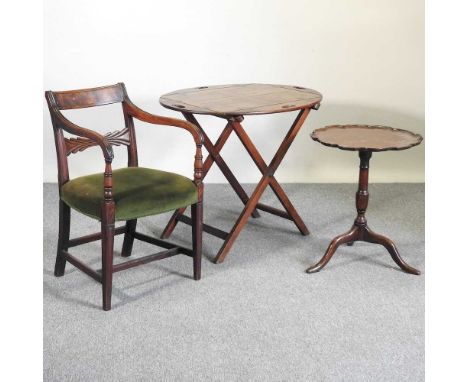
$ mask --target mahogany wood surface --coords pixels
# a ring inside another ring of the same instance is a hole
[[[409,131],[385,126],[369,125],[332,125],[317,129],[311,135],[312,139],[330,147],[336,147],[343,150],[360,151],[373,151],[371,152],[394,150],[402,150],[410,148],[421,143],[423,139],[421,135],[413,133]]]
[[[223,243],[215,258],[216,263],[222,263],[250,217],[260,217],[257,209],[293,221],[302,235],[308,235],[309,231],[274,175],[276,171],[310,112],[319,108],[322,97],[320,93],[314,90],[296,86],[260,84],[243,84],[235,85],[205,86],[175,91],[161,96],[160,103],[167,108],[182,112],[186,120],[198,127],[204,137],[204,146],[209,154],[203,165],[203,174],[206,175],[215,162],[245,206],[229,233],[203,223],[200,227],[207,233],[222,239]],[[241,124],[245,115],[269,114],[285,112],[299,110],[296,118],[269,164],[263,159]],[[234,131],[262,175],[260,181],[249,198],[220,154],[222,148],[233,131]],[[228,121],[214,145],[193,114],[205,114],[223,118]],[[193,226],[189,217],[184,215],[185,207],[174,212],[162,234],[162,238],[169,238],[179,221]],[[285,210],[272,207],[259,202],[263,193],[269,185]]]
[[[96,88],[54,92],[48,90],[45,94],[51,116],[57,153],[59,194],[63,185],[69,181],[68,156],[95,146],[101,147],[105,164],[101,209],[101,232],[75,238],[70,240],[70,207],[59,199],[59,233],[54,276],[63,276],[67,261],[102,284],[103,309],[110,311],[113,273],[153,261],[179,254],[184,254],[193,258],[194,279],[199,280],[201,276],[201,262],[203,214],[203,180],[204,174],[202,152],[203,136],[198,127],[187,121],[150,114],[134,105],[129,98],[123,83]],[[113,146],[125,146],[127,150],[129,167],[138,167],[138,158],[133,118],[149,123],[171,126],[187,130],[192,136],[195,143],[194,177],[193,181],[198,191],[198,201],[192,207],[193,231],[192,236],[193,248],[189,249],[136,232],[137,219],[127,221],[124,227],[115,228],[115,203],[113,198],[112,162],[114,157]],[[121,102],[125,124],[125,128],[119,131],[111,132],[103,135],[95,131],[78,126],[62,115],[61,110],[85,108]],[[125,234],[121,256],[127,257],[131,255],[134,239],[141,240],[167,249],[156,254],[128,261],[117,265],[113,265],[114,235]],[[102,270],[94,270],[68,252],[69,248],[96,240],[101,240],[102,254]],[[64,138],[64,131],[75,136],[70,138]]]
[[[368,226],[365,214],[369,200],[368,183],[370,159],[373,151],[400,150],[418,145],[422,140],[421,136],[405,130],[379,126],[355,125],[345,125],[341,126],[331,126],[316,130],[310,135],[313,139],[325,145],[347,150],[359,150],[360,163],[359,170],[359,186],[356,195],[356,204],[357,216],[351,229],[347,232],[334,238],[329,245],[324,255],[319,262],[306,269],[307,274],[320,271],[330,260],[339,246],[343,244],[351,245],[357,241],[379,244],[385,247],[396,264],[405,272],[412,274],[419,275],[421,272],[407,264],[401,257],[394,243],[388,238],[372,231]],[[366,145],[366,149],[361,148]]]
[[[124,93],[121,84],[116,84],[114,85],[106,86],[95,88],[84,89],[64,91],[54,91],[54,97],[57,105],[60,110],[84,108],[90,107],[101,106],[124,101]]]
[[[229,85],[207,86],[178,90],[161,96],[160,103],[165,107],[178,111],[196,114],[206,114],[224,117],[279,113],[303,109],[312,107],[321,102],[322,96],[318,91],[298,86],[263,84],[239,84]]]

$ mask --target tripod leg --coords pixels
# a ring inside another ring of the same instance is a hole
[[[420,275],[421,273],[420,271],[408,265],[401,257],[394,243],[388,238],[382,235],[376,233],[371,230],[367,227],[365,227],[364,232],[364,236],[363,240],[369,242],[379,244],[385,247],[390,254],[395,263],[401,268],[404,272],[416,275]]]
[[[356,241],[358,239],[359,227],[354,225],[347,233],[341,235],[334,238],[331,242],[325,254],[320,261],[316,264],[310,267],[306,271],[306,273],[314,273],[319,271],[327,264],[334,254],[337,248],[341,245],[347,243]]]

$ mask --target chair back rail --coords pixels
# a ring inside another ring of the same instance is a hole
[[[53,92],[56,103],[59,110],[76,109],[100,106],[121,102],[123,102],[125,92],[123,91],[122,84],[119,83],[114,85],[94,88],[75,90]]]

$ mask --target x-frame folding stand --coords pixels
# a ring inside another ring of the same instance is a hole
[[[289,220],[293,221],[302,235],[309,235],[308,229],[274,175],[284,157],[310,112],[311,108],[303,108],[299,113],[269,164],[266,163],[241,124],[243,116],[227,117],[227,124],[214,145],[192,113],[182,112],[186,120],[198,126],[204,137],[204,146],[209,154],[203,164],[203,172],[205,177],[215,162],[244,205],[244,209],[229,233],[206,224],[203,225],[203,231],[225,240],[215,259],[216,264],[223,262],[235,241],[244,227],[248,220],[249,216],[256,218],[260,217],[258,209]],[[220,152],[233,130],[262,174],[261,178],[250,198],[246,193],[221,156]],[[162,234],[162,238],[168,238],[179,221],[191,225],[191,218],[184,215],[185,207],[174,212]],[[283,206],[284,211],[258,202],[268,185],[269,185]],[[312,108],[317,110],[319,106],[317,102]]]

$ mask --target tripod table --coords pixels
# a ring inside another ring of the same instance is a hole
[[[203,172],[205,176],[215,162],[244,205],[243,210],[229,233],[207,224],[202,225],[204,231],[219,238],[224,241],[215,259],[216,263],[223,262],[231,247],[250,217],[259,218],[259,210],[293,221],[302,235],[309,235],[308,229],[281,186],[275,178],[274,174],[307,117],[311,109],[318,109],[323,96],[319,92],[304,87],[266,84],[240,84],[236,85],[205,86],[175,91],[161,96],[160,102],[163,107],[182,112],[186,120],[198,126],[204,137],[204,146],[209,154],[203,164]],[[241,124],[245,116],[288,112],[299,111],[296,118],[269,164],[263,159]],[[246,193],[220,154],[222,148],[233,131],[234,131],[262,174],[261,178],[250,197]],[[193,114],[210,115],[224,119],[228,122],[215,143],[212,142]],[[179,221],[191,225],[193,220],[184,214],[185,208],[180,208],[171,217],[162,235],[163,239],[169,237]],[[261,196],[267,187],[270,186],[285,210],[278,209],[259,202]]]
[[[423,139],[421,135],[404,130],[381,126],[357,125],[334,125],[315,130],[311,135],[312,139],[324,145],[338,148],[343,150],[358,151],[360,159],[359,186],[356,195],[356,202],[357,216],[351,229],[347,232],[334,238],[320,261],[306,270],[307,273],[318,272],[326,265],[340,245],[345,244],[351,245],[356,241],[361,241],[383,245],[390,254],[395,263],[404,271],[412,274],[419,275],[420,271],[408,265],[401,257],[394,243],[388,238],[372,231],[368,226],[365,214],[369,201],[368,182],[369,162],[373,152],[393,150],[404,150],[420,144]]]

